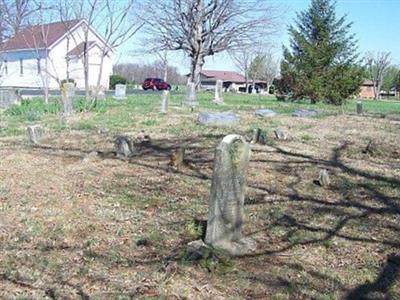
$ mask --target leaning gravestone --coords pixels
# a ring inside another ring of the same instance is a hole
[[[74,110],[73,111],[73,106],[75,94],[75,87],[74,83],[67,82],[62,85],[62,98],[64,110],[64,116],[68,117],[69,116],[73,114]]]
[[[169,96],[169,92],[168,90],[164,90],[162,93],[161,100],[161,113],[166,114],[168,112]]]
[[[116,84],[115,87],[115,94],[113,98],[117,100],[125,100],[126,98],[126,85],[122,84]]]
[[[317,110],[313,109],[297,109],[292,115],[292,116],[297,117],[312,117],[317,116],[321,113]]]
[[[251,142],[252,144],[256,144],[258,143],[264,145],[267,143],[267,132],[264,132],[266,131],[259,129],[261,128],[257,128],[253,130],[253,136]]]
[[[357,114],[363,114],[363,103],[360,101],[358,101],[357,104]]]
[[[29,143],[36,145],[38,144],[43,134],[43,131],[40,125],[33,125],[27,127],[27,131],[28,139]]]
[[[197,120],[199,124],[205,125],[216,126],[229,126],[234,125],[239,123],[240,119],[237,115],[231,112],[217,112],[213,113],[209,112],[200,112]]]
[[[218,104],[222,104],[224,103],[223,94],[223,82],[222,80],[218,80],[216,81],[215,92],[215,97],[213,101],[213,103]]]
[[[234,256],[240,256],[251,252],[255,250],[256,246],[255,242],[249,239],[243,238],[242,233],[243,215],[244,197],[246,185],[246,173],[250,157],[250,148],[242,136],[236,135],[228,135],[222,141],[216,149],[215,155],[213,175],[209,203],[209,208],[206,237],[205,242],[213,247],[222,249]]]
[[[287,135],[284,129],[280,128],[278,128],[274,130],[274,132],[276,139],[281,140],[287,140]]]
[[[11,88],[7,88],[3,89],[4,88],[0,89],[0,109],[7,108],[11,105],[16,104],[20,104],[21,98],[21,97],[19,94],[18,90],[16,90]]]
[[[124,136],[117,136],[114,141],[116,152],[118,158],[128,158],[134,155],[136,151],[136,150],[131,139],[128,138],[130,137]]]
[[[186,94],[184,102],[184,105],[186,105],[192,108],[196,107],[198,103],[197,104],[196,94],[196,90],[195,83],[191,82],[188,82],[186,90]]]
[[[273,117],[277,115],[278,114],[274,111],[269,109],[258,109],[255,111],[255,115],[263,118]]]

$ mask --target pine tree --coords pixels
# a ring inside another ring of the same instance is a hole
[[[310,98],[312,103],[323,100],[335,104],[340,104],[346,99],[358,91],[363,79],[363,69],[358,66],[358,54],[355,36],[350,34],[351,24],[346,22],[345,16],[337,19],[335,11],[336,1],[330,0],[313,0],[308,10],[298,13],[295,26],[289,26],[289,32],[291,39],[291,49],[284,48],[284,58],[281,64],[281,70],[283,85],[290,90],[294,99]]]

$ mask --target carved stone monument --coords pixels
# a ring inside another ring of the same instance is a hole
[[[113,98],[117,100],[125,100],[126,98],[126,85],[122,84],[116,84],[115,87],[115,94]]]
[[[69,116],[73,114],[74,110],[73,106],[75,94],[75,87],[74,83],[67,82],[62,85],[62,90],[61,88],[62,94],[62,98],[64,110],[64,116],[68,117]]]
[[[33,125],[27,127],[27,131],[28,139],[29,143],[36,145],[40,143],[39,142],[43,134],[43,131],[40,125]]]
[[[213,103],[218,104],[222,104],[224,103],[223,94],[223,82],[222,80],[218,80],[216,81],[215,92],[215,97],[213,101]]]
[[[191,82],[188,82],[186,90],[186,94],[184,102],[184,105],[186,105],[192,108],[196,107],[198,103],[197,104],[196,93],[196,88],[195,83]]]
[[[205,242],[213,247],[222,249],[234,256],[240,256],[254,251],[256,247],[255,242],[250,239],[243,238],[242,234],[243,214],[244,199],[246,184],[246,171],[249,163],[250,153],[250,147],[243,137],[238,135],[228,135],[222,141],[216,149],[215,156],[212,183],[209,201],[209,208],[206,237]]]
[[[363,114],[363,103],[360,101],[358,101],[357,104],[357,114]]]
[[[161,100],[161,113],[166,114],[168,112],[169,98],[169,92],[168,90],[164,90],[162,93]]]

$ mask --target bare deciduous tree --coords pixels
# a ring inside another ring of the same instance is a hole
[[[4,25],[6,26],[8,35],[15,35],[23,26],[27,24],[30,17],[37,11],[33,0],[0,0],[0,4],[2,17],[4,17],[5,21]]]
[[[390,56],[390,52],[379,52],[375,55],[374,53],[370,52],[365,57],[367,69],[369,75],[369,79],[373,82],[374,100],[381,99],[380,93],[384,78],[389,67],[391,62]]]
[[[250,76],[250,67],[251,63],[254,59],[254,58],[257,54],[257,49],[254,47],[243,47],[242,49],[238,49],[234,51],[230,51],[230,55],[235,65],[239,72],[243,74],[245,78],[245,82],[246,92],[248,91]]]
[[[48,5],[45,0],[32,0],[32,6],[36,13],[35,14],[32,19],[32,23],[37,24],[26,28],[26,33],[30,37],[23,35],[25,41],[33,50],[37,60],[36,68],[41,81],[45,104],[48,103],[49,97],[49,91],[50,79],[54,79],[60,85],[60,78],[53,60],[51,59],[49,51],[50,43],[49,39],[50,27],[47,23],[53,18],[52,11],[52,7]],[[28,38],[32,42],[28,43]]]
[[[105,43],[103,45],[99,45],[101,53],[99,68],[99,72],[97,80],[97,90],[98,92],[101,81],[103,70],[104,60],[106,56],[111,55],[114,49],[118,47],[129,39],[141,29],[145,22],[137,20],[138,8],[136,0],[115,1],[113,0],[76,0],[72,2],[64,0],[60,0],[58,7],[60,14],[62,20],[67,20],[73,18],[86,20],[88,26],[83,31],[83,36],[79,38],[83,41],[84,48],[81,59],[82,60],[85,84],[86,98],[90,98],[89,73],[89,62],[90,58],[89,51],[89,33],[91,28],[95,28],[99,31],[103,38]]]
[[[241,48],[252,44],[259,39],[267,39],[276,30],[277,18],[277,11],[265,1],[249,0],[245,1],[237,0],[164,0],[161,4],[157,5],[151,16],[146,21],[148,25],[147,30],[151,37],[150,44],[157,50],[182,50],[191,58],[191,71],[190,80],[199,87],[200,79],[200,73],[207,57],[223,51]],[[153,1],[150,6],[154,8]]]

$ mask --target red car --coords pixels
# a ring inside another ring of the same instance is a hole
[[[161,79],[157,78],[147,78],[142,85],[143,90],[149,90],[147,89],[158,90],[169,90],[171,89],[171,85],[168,84],[168,83]]]

